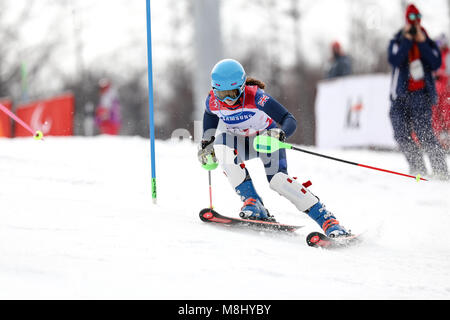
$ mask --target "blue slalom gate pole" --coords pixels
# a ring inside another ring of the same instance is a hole
[[[152,60],[152,52],[151,29],[151,15],[150,0],[146,0],[146,8],[147,30],[147,43],[148,65],[148,77],[149,99],[149,124],[150,138],[151,160],[151,176],[152,196],[152,200],[155,205],[157,200],[156,180],[155,157],[155,140],[154,117],[154,110],[153,87]]]

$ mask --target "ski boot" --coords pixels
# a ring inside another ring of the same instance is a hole
[[[236,192],[241,198],[244,203],[239,214],[240,217],[244,219],[257,220],[276,222],[273,216],[269,214],[268,210],[265,208],[261,199],[254,188],[253,184],[251,180],[246,180],[242,183],[236,187]]]
[[[328,211],[325,207],[321,202],[317,202],[317,203],[305,212],[320,225],[323,230],[328,237],[333,238],[349,236],[351,234],[345,228],[341,226],[332,213]]]

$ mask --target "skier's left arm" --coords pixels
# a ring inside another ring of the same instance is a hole
[[[440,51],[435,42],[428,38],[423,42],[418,42],[418,46],[421,54],[421,58],[422,62],[426,65],[433,71],[438,70],[441,65],[442,62],[441,55]]]
[[[259,109],[263,111],[277,123],[281,129],[285,134],[286,138],[290,137],[295,131],[297,127],[297,122],[293,115],[281,104],[277,100],[263,92],[262,90],[258,90],[256,97],[256,102]]]

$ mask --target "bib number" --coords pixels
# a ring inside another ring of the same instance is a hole
[[[421,59],[418,59],[411,62],[409,68],[410,74],[412,78],[413,79],[417,81],[418,80],[422,80],[424,77],[424,71],[423,66],[420,60]]]

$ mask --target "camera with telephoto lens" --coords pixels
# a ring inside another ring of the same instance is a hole
[[[410,34],[413,36],[415,36],[417,33],[417,29],[415,25],[413,25],[408,32]]]

